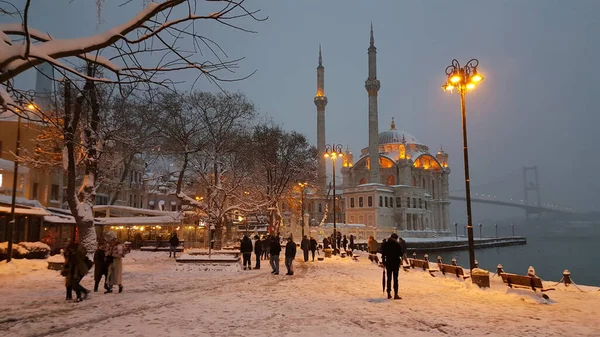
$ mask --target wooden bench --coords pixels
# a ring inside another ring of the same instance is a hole
[[[500,275],[503,281],[508,287],[513,288],[521,288],[530,289],[536,292],[539,290],[542,292],[542,297],[546,299],[550,299],[544,292],[556,289],[552,288],[544,288],[542,282],[541,278],[534,276],[529,276],[521,275],[506,273],[501,273]]]
[[[471,276],[465,276],[463,268],[461,266],[451,265],[440,263],[438,263],[438,267],[440,271],[443,275],[449,274],[454,275],[458,278],[466,279],[470,277]]]
[[[414,258],[409,258],[408,260],[410,268],[416,269],[422,269],[423,271],[427,271],[432,277],[436,277],[433,273],[439,271],[435,269],[430,269],[430,264],[428,260],[422,260]]]

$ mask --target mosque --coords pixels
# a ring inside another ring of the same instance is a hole
[[[356,163],[352,153],[347,149],[341,171],[343,178],[343,204],[345,223],[350,224],[362,224],[375,229],[378,237],[384,237],[395,231],[405,237],[432,237],[449,235],[449,175],[451,171],[449,167],[448,156],[442,149],[434,155],[430,153],[429,148],[409,133],[397,130],[393,118],[388,131],[378,132],[378,92],[380,88],[380,82],[377,78],[376,53],[372,25],[368,52],[368,77],[365,83],[365,87],[368,94],[368,147],[362,149]],[[323,157],[325,146],[325,108],[327,104],[324,87],[324,68],[320,49],[317,71],[317,92],[314,102],[317,108],[317,147],[320,153],[317,176],[319,186],[327,189],[326,174],[327,159]]]

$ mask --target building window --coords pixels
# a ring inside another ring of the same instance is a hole
[[[355,216],[353,215],[351,216],[350,217],[350,223],[354,223],[355,219]]]
[[[312,205],[313,206],[312,202],[308,202],[308,212],[312,212],[312,207],[313,209]]]
[[[395,177],[391,175],[387,177],[387,185],[391,186],[394,185],[395,185]]]
[[[171,207],[171,211],[175,212],[176,210],[177,212],[177,205],[175,204],[174,206],[172,203]]]
[[[422,200],[423,199],[419,198],[419,208],[422,208]]]
[[[417,178],[413,177],[412,182],[413,186],[416,187],[416,179]]]
[[[384,199],[385,203],[385,207],[388,207],[388,197],[385,197]]]
[[[37,183],[33,183],[32,190],[32,198],[30,199],[37,200],[38,196],[39,184]],[[1,187],[1,183],[0,181],[0,185]]]
[[[359,203],[359,207],[362,207],[360,208],[364,207],[363,201],[363,197],[359,197],[358,201]]]
[[[389,197],[389,207],[392,208],[394,207],[394,202],[393,197]]]
[[[373,207],[373,200],[372,196],[368,196],[368,207]]]
[[[359,217],[359,222],[360,224],[364,224],[364,217],[365,216],[361,215]]]
[[[410,197],[407,197],[407,202],[406,207],[409,208],[410,208]]]
[[[55,184],[52,184],[51,186],[51,190],[50,199],[53,201],[59,201],[59,186]]]
[[[383,207],[383,198],[381,195],[379,198],[379,207]]]
[[[364,178],[362,178],[359,183],[360,184],[366,184],[366,179]]]
[[[396,197],[396,207],[398,208],[402,207],[401,204],[401,197]]]
[[[129,194],[129,206],[132,206],[133,202],[133,195],[131,194]]]
[[[319,203],[318,206],[318,212],[321,213],[322,211],[322,203]]]
[[[416,198],[413,198],[413,208],[414,208],[418,207],[416,205]]]
[[[372,215],[369,215],[368,218],[368,224],[369,226],[373,226],[373,219]]]
[[[355,200],[352,196],[352,198],[350,198],[350,207],[353,208],[355,207]]]
[[[424,205],[426,211],[427,209],[427,201],[424,201]]]

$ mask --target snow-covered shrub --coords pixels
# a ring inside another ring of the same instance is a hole
[[[21,259],[26,258],[29,253],[29,252],[25,247],[15,244],[13,244],[12,251],[12,258],[19,259]],[[8,242],[0,242],[0,260],[4,260],[7,258],[8,254]]]
[[[17,246],[22,247],[29,253],[26,254],[26,258],[31,259],[44,259],[50,254],[51,248],[47,244],[37,241],[39,242],[20,242]]]

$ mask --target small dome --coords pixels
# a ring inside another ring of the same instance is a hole
[[[414,136],[409,133],[402,131],[393,129],[391,130],[379,133],[379,137],[378,137],[380,145],[389,144],[399,144],[405,142],[408,144],[421,144]]]

